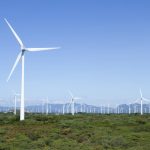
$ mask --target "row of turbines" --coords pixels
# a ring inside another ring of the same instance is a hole
[[[144,114],[142,113],[150,113],[150,100],[147,99],[143,97],[141,90],[140,89],[140,93],[141,97],[132,103],[127,104],[129,105],[124,104],[125,106],[120,105],[116,105],[116,107],[110,107],[109,103],[108,105],[96,106],[89,105],[82,103],[76,103],[76,101],[82,99],[78,97],[74,97],[72,93],[70,92],[69,92],[71,97],[70,100],[70,102],[62,104],[54,103],[53,105],[48,99],[48,98],[45,99],[42,104],[31,106],[26,106],[25,108],[25,112],[31,113],[35,113],[52,114],[66,114],[70,113],[73,115],[76,113],[81,113],[106,114],[124,114],[124,113],[128,114],[139,113],[142,115]],[[19,102],[20,100],[20,94],[16,93],[14,95],[14,113],[16,116],[16,110],[19,109],[16,104],[18,100]],[[9,112],[10,108],[6,107],[5,110]],[[144,104],[144,102],[146,102],[149,104]],[[12,110],[12,108],[10,109]],[[124,108],[125,107],[127,108]]]
[[[75,102],[76,100],[80,100],[81,98],[73,96],[72,92],[70,90],[69,93],[71,97],[71,99],[69,103],[65,104],[61,104],[62,106],[58,112],[62,113],[61,112],[63,113],[61,114],[70,113],[73,115],[76,114],[74,113],[78,111],[75,109]],[[52,103],[51,105],[49,101],[47,97],[45,101],[43,101],[42,105],[37,105],[36,104],[37,108],[36,112],[45,112],[43,111],[46,110],[46,114],[53,112],[51,110]],[[14,113],[16,116],[17,105],[17,101],[20,101],[21,94],[15,93],[14,94]],[[81,104],[80,103],[81,107],[81,111],[82,113],[84,109],[85,111],[85,105]],[[31,113],[32,112],[35,112],[35,110],[33,111],[33,109],[30,109]],[[41,109],[37,109],[39,108],[41,107]],[[57,111],[58,110],[54,111],[57,112]],[[21,107],[20,110],[21,112]],[[61,110],[63,111],[60,111]]]
[[[18,42],[20,46],[20,50],[21,50],[18,55],[15,62],[7,79],[8,82],[10,78],[16,67],[20,60],[22,64],[21,82],[21,92],[20,94],[15,96],[15,97],[20,96],[20,120],[24,120],[25,118],[25,111],[24,96],[25,98],[24,91],[24,75],[25,55],[26,52],[46,51],[51,50],[55,50],[60,48],[60,47],[42,48],[29,48],[25,47],[22,41],[18,35],[8,21],[5,18],[5,21],[12,32],[14,36]],[[74,115],[76,111],[75,106],[75,101],[81,99],[77,97],[74,97],[72,93],[70,91],[71,99],[70,103],[66,105],[62,105],[62,114],[69,113],[69,109],[70,110],[72,115]],[[150,100],[146,99],[142,96],[142,93],[140,89],[141,98],[136,101],[136,102],[140,101],[141,105],[141,116],[143,113],[143,101],[150,102]],[[99,113],[103,113],[103,109],[107,107],[99,107],[99,109],[98,109],[95,107],[94,106],[93,110],[89,108],[88,108],[89,110],[88,111],[86,110],[85,112],[97,112],[96,110],[99,110]],[[107,113],[110,113],[111,110],[109,106],[107,108]],[[49,112],[49,108],[47,104],[47,106],[46,113],[48,114]],[[14,106],[15,107],[14,114],[16,114],[16,100]],[[129,113],[131,113],[131,107],[130,109],[131,104],[129,104]],[[83,111],[81,106],[81,112]]]
[[[144,113],[150,113],[150,104],[143,104],[143,108],[141,112],[141,108],[140,104],[136,103],[127,105],[126,104],[122,105],[118,105],[115,107],[111,107],[108,105],[99,106],[95,106],[84,104],[74,103],[74,107],[73,109],[72,104],[68,103],[63,104],[45,103],[41,104],[39,104],[33,105],[25,106],[25,112],[30,113],[34,113],[51,114],[69,114],[71,113],[73,115],[77,113],[81,113],[98,114],[127,114],[140,113],[141,115]],[[16,114],[16,112],[19,111],[20,107],[18,105],[17,107],[13,106],[2,106],[1,104],[0,108],[0,112],[14,112],[15,116]]]

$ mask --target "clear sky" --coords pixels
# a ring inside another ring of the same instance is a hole
[[[12,0],[1,0],[0,3],[0,74],[0,98],[10,100],[13,95],[13,91],[20,92],[21,72],[21,64],[18,65],[8,84],[6,79],[20,50],[19,45],[7,25],[4,21],[4,17],[10,22],[24,43],[26,47],[41,47],[58,46],[63,47],[59,50],[44,52],[26,53],[25,58],[25,99],[42,99],[48,96],[50,100],[62,100],[69,101],[68,88],[77,96],[83,97],[82,102],[99,105],[108,103],[112,104],[132,101],[139,97],[139,88],[141,88],[145,97],[150,98],[150,11],[150,0],[131,0],[84,0]]]

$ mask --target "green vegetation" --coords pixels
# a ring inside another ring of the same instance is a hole
[[[141,116],[137,114],[135,115],[98,115],[78,114],[74,116],[68,115],[48,115],[48,116],[40,114],[26,114],[26,120],[21,122],[19,120],[19,115],[15,116],[12,114],[4,114],[0,113],[0,150],[150,150],[150,115],[145,115]]]

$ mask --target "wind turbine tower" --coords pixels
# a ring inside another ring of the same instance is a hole
[[[143,115],[143,98],[142,93],[140,88],[140,92],[141,98],[140,97],[141,105],[141,115]]]
[[[110,112],[109,103],[108,106],[108,115]]]
[[[46,114],[47,116],[49,112],[48,103],[48,98],[47,96],[46,103]]]
[[[65,113],[65,104],[62,104],[63,108],[63,116]]]
[[[131,104],[129,102],[129,114],[131,114]]]

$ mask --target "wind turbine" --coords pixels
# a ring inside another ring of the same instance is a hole
[[[143,101],[150,102],[150,100],[143,97],[143,95],[141,89],[140,90],[140,99],[137,99],[135,102],[138,102],[140,100],[140,114],[143,115]],[[135,110],[134,111],[135,113]]]
[[[110,105],[108,104],[107,109],[108,113],[107,111],[108,115],[110,112]]]
[[[24,58],[25,52],[30,52],[41,51],[45,51],[50,50],[59,49],[59,47],[45,48],[26,48],[21,40],[15,31],[10,24],[6,19],[4,19],[12,32],[18,42],[20,46],[21,51],[18,55],[16,60],[8,77],[7,80],[8,82],[13,72],[20,60],[22,61],[22,70],[21,85],[21,100],[20,115],[20,120],[24,120],[25,115],[24,114]]]
[[[66,103],[62,104],[62,113],[64,116],[65,112],[65,104]]]
[[[20,94],[16,93],[14,93],[14,113],[16,116],[16,109],[17,97],[20,97]]]
[[[80,111],[82,114],[83,111],[82,102],[80,105]]]
[[[48,103],[49,101],[47,96],[46,103],[46,115],[48,115],[49,111],[49,107]]]
[[[42,114],[46,113],[47,116],[49,111],[48,108],[48,96],[47,98],[42,100]]]
[[[71,112],[73,116],[74,114],[74,106],[75,100],[80,100],[82,98],[76,97],[75,98],[70,90],[69,93],[71,97],[71,103],[70,101],[71,108]]]
[[[140,96],[141,106],[141,115],[143,115],[143,97],[141,89],[140,90],[140,94],[141,98]]]
[[[64,101],[63,100],[62,107],[62,114],[65,115],[63,114],[68,113],[68,109],[67,111],[68,107],[66,106],[68,106],[66,102]]]
[[[142,101],[141,106],[141,116],[143,113],[143,101],[145,101],[149,103],[150,103],[150,100],[143,97],[141,90],[140,88],[141,98],[141,103]]]
[[[119,111],[119,104],[116,104],[116,114],[117,114],[121,113]]]
[[[130,102],[128,108],[129,106],[129,114],[131,114],[131,104]]]

